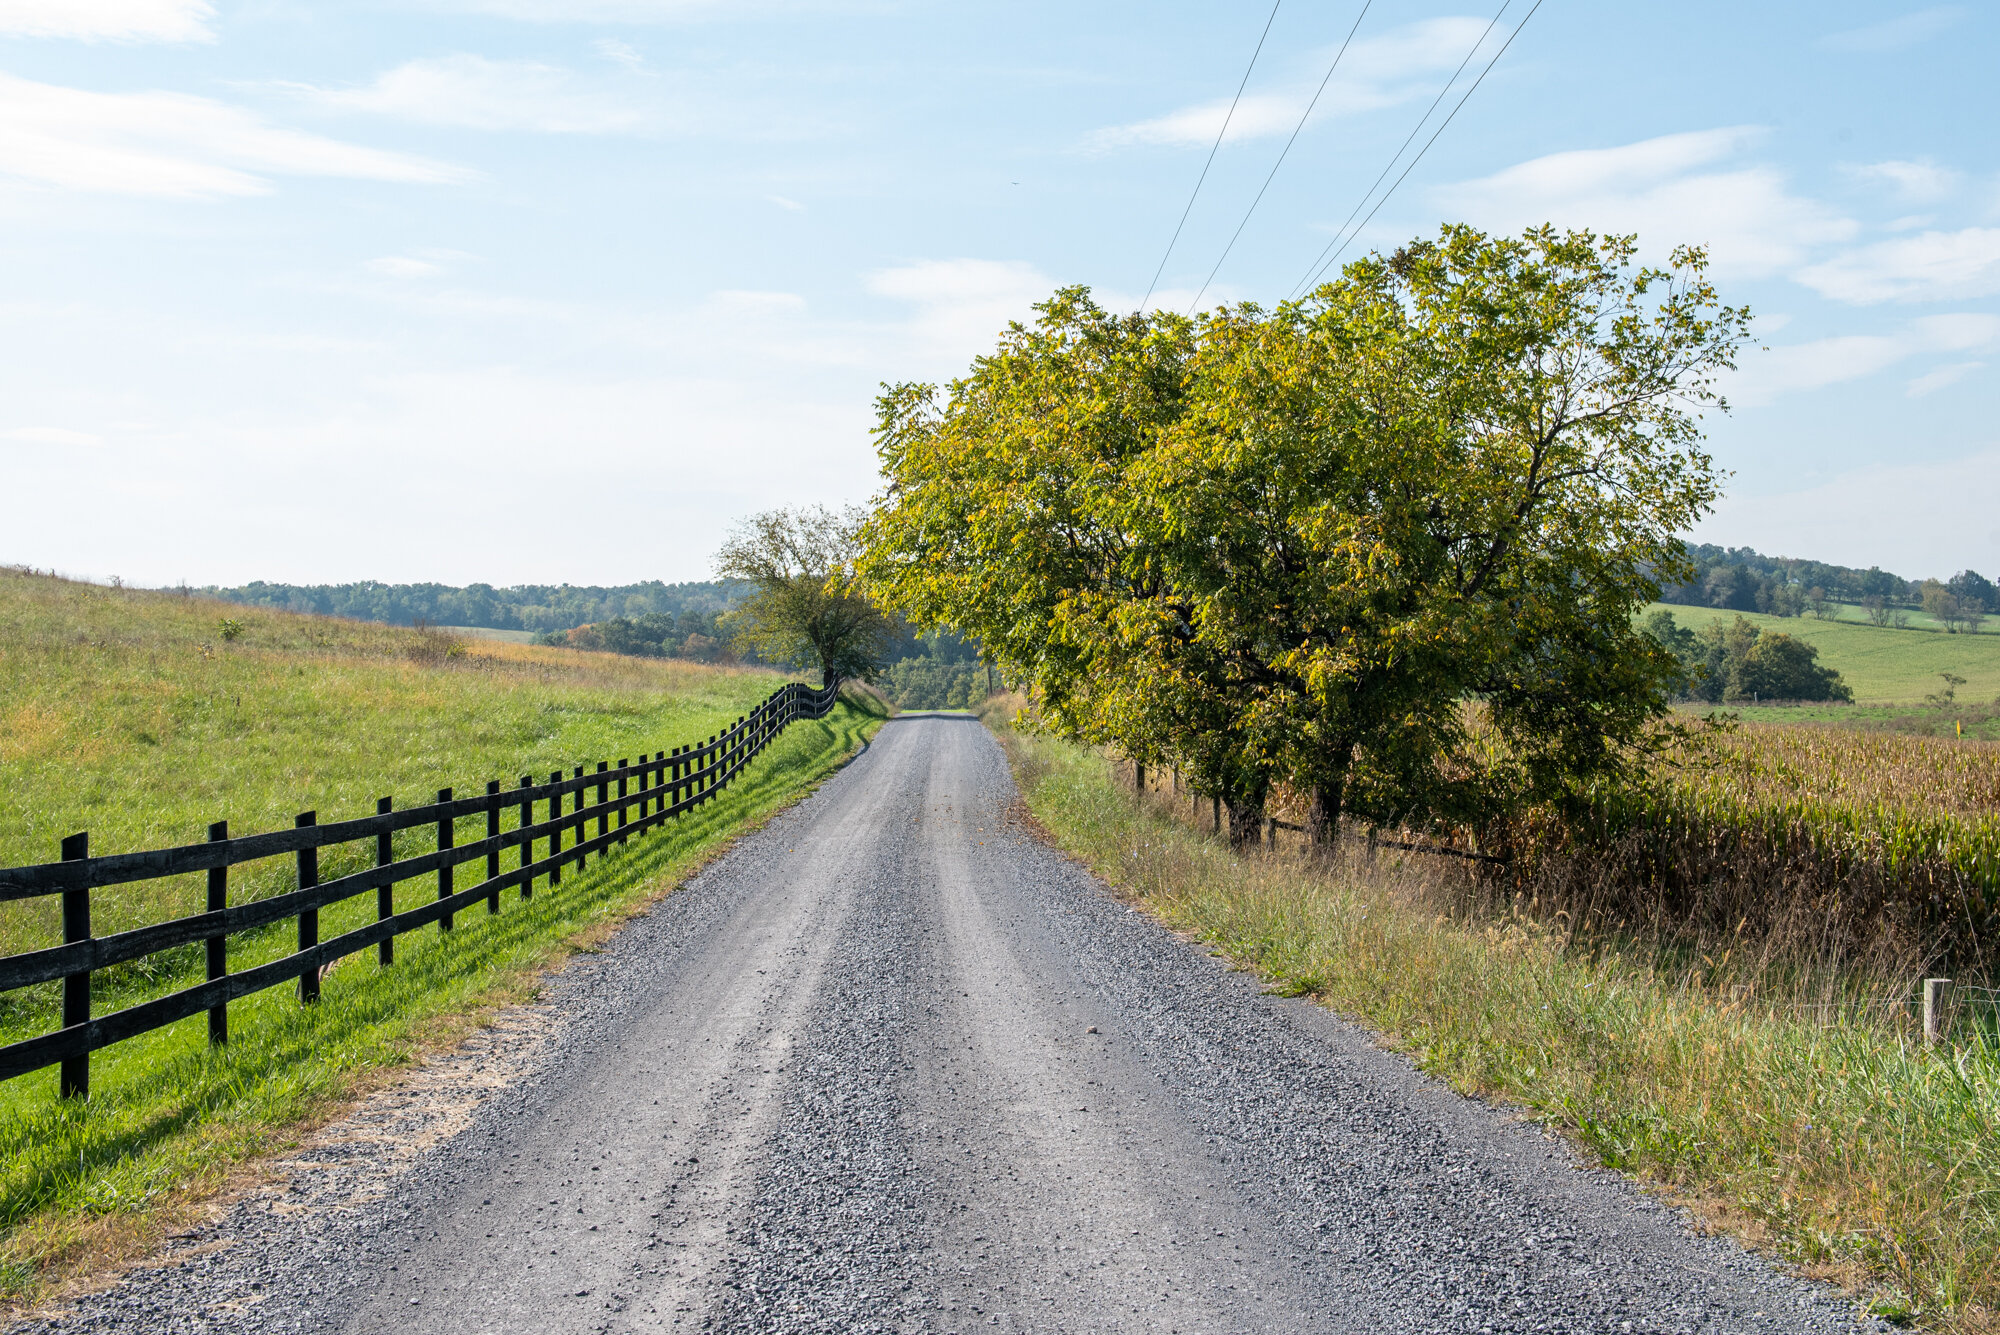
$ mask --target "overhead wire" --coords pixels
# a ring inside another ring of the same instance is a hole
[[[1334,74],[1360,25],[1372,5],[1372,0],[1365,0],[1361,10],[1299,121],[1224,250],[1187,309],[1190,314],[1216,276],[1267,190]]]
[[[1332,265],[1367,225],[1421,160],[1469,99],[1539,9],[1544,0],[1536,0],[1534,4],[1486,66],[1416,156],[1341,244],[1339,249],[1323,263],[1316,262],[1318,268],[1310,270],[1301,286],[1308,287]]]
[[[1282,1],[1276,0],[1271,11],[1252,56],[1193,190],[1139,308],[1143,312],[1175,247],[1214,160],[1259,57]]]
[[[1287,297],[1297,297],[1300,288],[1314,276],[1322,262],[1340,241],[1347,229],[1397,164],[1450,91],[1456,84],[1473,57],[1486,43],[1492,31],[1514,0],[1504,0],[1480,36],[1468,50],[1464,58],[1378,176],[1371,184],[1327,244],[1308,266],[1306,278]]]

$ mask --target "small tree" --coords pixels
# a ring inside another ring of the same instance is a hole
[[[725,618],[738,647],[773,663],[819,669],[824,687],[832,688],[847,679],[874,680],[897,633],[893,622],[870,601],[856,578],[857,532],[866,513],[855,506],[840,513],[819,506],[767,511],[740,522],[715,558],[718,577],[749,582],[755,591]]]

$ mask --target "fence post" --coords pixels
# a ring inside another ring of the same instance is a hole
[[[600,777],[596,785],[597,792],[596,805],[598,809],[597,822],[597,833],[600,838],[608,834],[610,826],[610,813],[607,806],[610,795],[608,779]],[[606,774],[610,767],[608,761],[598,761],[596,773],[601,776]],[[605,855],[600,851],[600,860]]]
[[[576,843],[579,847],[588,839],[588,819],[580,815],[587,804],[587,785],[580,785],[575,791],[574,812],[579,814],[575,823]],[[587,853],[579,852],[575,857],[575,864],[580,872],[587,864]],[[573,778],[580,779],[584,777],[586,770],[584,766],[578,764],[573,771]]]
[[[561,861],[559,856],[563,841],[560,819],[563,813],[563,798],[560,791],[552,791],[550,802],[549,815],[553,828],[550,836],[549,851],[551,862],[548,883],[551,891],[561,884]],[[549,781],[553,789],[563,781],[562,770],[552,771]]]
[[[297,850],[298,888],[304,890],[318,885],[318,848],[312,847]],[[318,908],[301,909],[298,919],[298,951],[302,953],[318,945]],[[299,976],[298,989],[301,1004],[317,1003],[320,996],[319,969],[315,966],[304,969]],[[299,813],[295,820],[295,828],[309,828],[316,825],[316,812]]]
[[[227,866],[210,868],[207,873],[207,912],[220,913],[227,909]],[[226,976],[226,934],[219,933],[208,938],[205,944],[207,980],[217,981]],[[222,1046],[228,1042],[226,1002],[220,1002],[210,1008],[207,1016],[210,1046]],[[209,825],[208,840],[212,843],[228,842],[228,828],[226,820]]]
[[[385,883],[377,887],[378,921],[385,921],[394,916],[394,884]],[[393,834],[384,830],[377,835],[376,866],[387,867],[393,860]],[[384,968],[394,963],[394,938],[392,934],[378,943],[378,964]],[[393,809],[393,797],[385,796],[378,799],[376,811],[378,815],[389,815]]]
[[[500,851],[497,841],[501,832],[500,784],[497,779],[487,782],[487,837],[490,842],[487,857],[487,879],[489,883],[497,880],[500,874]],[[500,911],[500,893],[496,886],[489,890],[487,901],[489,915],[496,914]]]
[[[1923,1040],[1925,1048],[1936,1046],[1944,1038],[1945,1004],[1951,980],[1943,978],[1924,979],[1922,1008]]]
[[[518,785],[523,791],[520,806],[519,828],[524,831],[533,824],[534,799],[531,792],[533,781],[531,775],[522,775]],[[523,835],[520,846],[520,866],[525,870],[533,861],[533,839]],[[520,889],[520,897],[524,902],[532,898],[532,877],[524,877]]]
[[[455,847],[455,820],[448,815],[437,822],[437,847],[439,852],[447,852]],[[441,901],[449,898],[453,892],[454,868],[448,863],[437,870],[437,898]],[[454,926],[454,915],[448,911],[440,919],[440,932],[450,932]],[[440,804],[450,804],[453,800],[453,789],[445,788],[438,791],[436,800]]]
[[[619,800],[617,812],[617,825],[621,832],[618,842],[622,845],[628,841],[628,836],[622,833],[628,823],[628,813],[626,800],[628,796],[628,780],[626,771],[630,763],[629,758],[620,758],[618,762],[619,777],[617,783],[617,796]]]
[[[63,994],[63,1025],[65,1029],[89,1023],[91,1010],[90,971],[86,969],[65,976]],[[62,910],[65,944],[85,941],[91,938],[90,892],[87,887],[79,890],[67,890],[62,893]],[[61,1098],[88,1098],[90,1054],[86,1052],[63,1060],[60,1067],[59,1089]],[[83,832],[64,838],[61,847],[62,861],[79,861],[88,859],[88,832]]]
[[[684,767],[680,757],[684,748],[676,745],[670,753],[669,776],[670,780],[666,799],[669,806],[677,805],[680,799],[682,771]]]

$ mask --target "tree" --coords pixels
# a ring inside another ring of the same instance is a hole
[[[718,576],[748,582],[753,592],[724,618],[739,647],[773,663],[819,669],[824,687],[831,688],[848,679],[873,680],[897,631],[892,621],[869,600],[853,569],[859,552],[858,531],[865,514],[858,506],[839,513],[820,506],[766,511],[737,524],[716,558]]]
[[[1818,648],[1786,634],[1773,632],[1757,635],[1731,667],[1728,692],[1731,699],[1784,700],[1852,700],[1852,690],[1841,681],[1839,671],[1817,665]]]
[[[1964,569],[1947,581],[1946,587],[1960,602],[1962,610],[1989,613],[2000,613],[2000,593],[1991,582],[1977,572]]]
[[[1713,501],[1716,481],[1690,405],[1719,402],[1711,383],[1743,337],[1747,315],[1719,304],[1697,251],[1676,252],[1671,270],[1634,269],[1632,240],[1540,230],[1510,240],[1449,226],[1438,240],[1356,262],[1338,281],[1269,314],[1248,305],[1187,321],[1106,316],[1078,289],[1057,294],[1032,332],[1016,326],[939,407],[927,386],[885,394],[878,431],[889,489],[870,527],[869,575],[913,621],[952,623],[980,639],[1061,731],[1181,765],[1238,809],[1253,810],[1277,775],[1310,793],[1313,837],[1329,841],[1349,803],[1372,819],[1459,819],[1507,798],[1552,796],[1622,766],[1665,706],[1678,666],[1632,623],[1663,577],[1689,577],[1680,533]],[[1487,734],[1476,737],[1466,700],[1481,701]]]
[[[1924,581],[1922,588],[1921,599],[1923,611],[1939,623],[1947,633],[1956,633],[1965,628],[1967,620],[1966,608],[1960,598],[1944,584],[1934,579]]]

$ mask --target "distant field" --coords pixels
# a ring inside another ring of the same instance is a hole
[[[1877,628],[1854,616],[1857,609],[1846,608],[1843,619],[1828,621],[1810,617],[1786,618],[1741,613],[1761,630],[1783,632],[1820,649],[1820,662],[1837,669],[1854,692],[1857,705],[1920,701],[1940,687],[1940,673],[1950,671],[1967,679],[1957,692],[1961,703],[1986,703],[2000,696],[2000,634],[1949,635],[1933,628]],[[1739,613],[1690,606],[1657,604],[1674,614],[1678,624],[1697,629],[1717,621],[1728,623]],[[1988,618],[1988,626],[2000,626],[2000,618]]]
[[[0,804],[0,866],[53,861],[62,836],[87,829],[94,854],[201,841],[210,821],[228,819],[233,834],[285,828],[299,811],[317,810],[322,821],[368,814],[384,794],[403,806],[428,801],[442,786],[472,787],[665,748],[706,737],[748,710],[783,680],[775,673],[457,638],[453,636],[0,571],[0,768],[7,775],[7,800]],[[162,886],[104,894],[94,909],[100,934],[155,919],[198,889]],[[0,904],[0,952],[48,944],[59,927],[53,902]],[[247,873],[245,893],[265,890]]]

